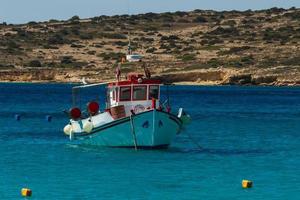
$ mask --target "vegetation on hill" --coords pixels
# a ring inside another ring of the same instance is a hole
[[[30,22],[26,24],[14,25],[4,23],[0,25],[0,70],[25,69],[42,69],[83,70],[88,69],[100,72],[108,77],[113,77],[112,69],[115,63],[120,61],[126,53],[129,34],[134,51],[141,53],[151,69],[154,73],[171,72],[184,72],[194,70],[224,68],[244,69],[246,70],[275,68],[279,66],[300,66],[300,9],[294,8],[287,9],[277,8],[272,8],[267,10],[227,11],[219,12],[208,10],[196,10],[189,12],[182,12],[150,13],[133,15],[100,16],[89,19],[81,19],[75,16],[66,21],[50,20],[46,22]],[[130,69],[125,67],[127,72],[136,69],[136,64],[132,64]]]

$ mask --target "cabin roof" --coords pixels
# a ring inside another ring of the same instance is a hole
[[[162,82],[160,80],[156,79],[145,79],[143,74],[133,73],[129,73],[127,76],[127,80],[121,81],[119,81],[108,83],[108,86],[120,86],[136,84],[161,84]]]
[[[108,86],[122,86],[136,84],[142,84],[140,85],[147,84],[159,84],[163,83],[159,80],[155,79],[142,79],[142,82],[140,82],[137,80],[127,80],[123,81],[115,82],[108,83]]]

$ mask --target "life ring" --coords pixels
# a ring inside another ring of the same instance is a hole
[[[144,111],[145,111],[145,107],[143,105],[139,104],[134,107],[134,112],[135,114],[140,113]]]

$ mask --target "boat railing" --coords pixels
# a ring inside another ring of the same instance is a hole
[[[80,94],[80,90],[85,88],[89,88],[99,86],[106,85],[109,83],[107,82],[104,82],[100,83],[96,83],[90,84],[80,85],[72,87],[72,104],[74,108],[77,105],[78,97]],[[79,98],[80,100],[80,97]]]

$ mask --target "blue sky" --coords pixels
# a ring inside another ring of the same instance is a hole
[[[253,9],[251,10],[263,9],[273,7],[278,7],[289,8],[294,6],[300,8],[300,0],[0,0],[0,22],[15,23],[25,23],[29,21],[46,21],[50,19],[67,19],[75,15],[85,18],[102,15],[127,14],[129,9],[130,14],[150,12],[183,11],[187,11],[197,9],[229,10],[242,10]]]

